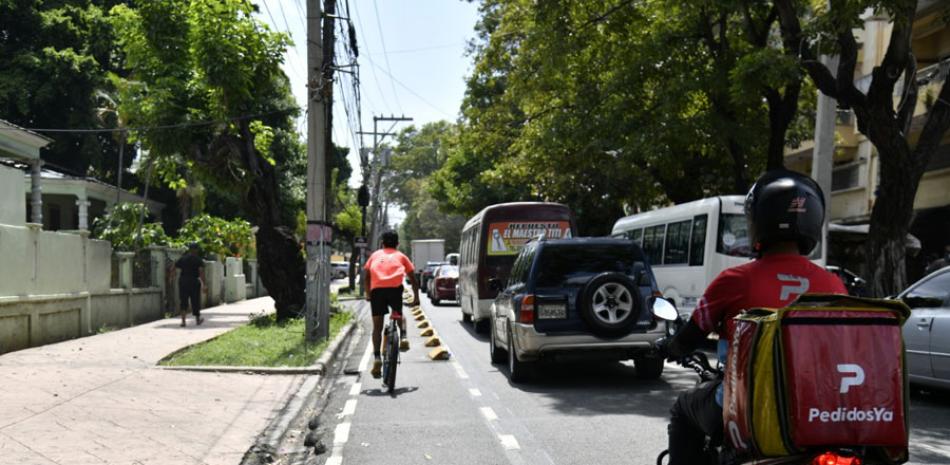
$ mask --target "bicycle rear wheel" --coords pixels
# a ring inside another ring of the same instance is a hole
[[[385,375],[384,382],[387,387],[388,392],[391,393],[394,391],[399,353],[399,345],[400,337],[398,327],[395,322],[391,322],[392,328],[389,334],[387,345],[386,363],[388,367]]]

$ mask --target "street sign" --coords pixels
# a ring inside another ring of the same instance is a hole
[[[356,237],[354,241],[354,246],[357,248],[365,249],[368,245],[367,239],[364,237]]]

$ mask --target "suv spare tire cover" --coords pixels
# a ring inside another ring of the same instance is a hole
[[[578,306],[581,316],[596,335],[608,337],[617,337],[627,335],[639,319],[642,312],[642,299],[636,285],[626,276],[620,273],[608,272],[593,277],[584,287],[578,296]]]

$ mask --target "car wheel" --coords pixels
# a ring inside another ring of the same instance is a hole
[[[478,320],[474,322],[474,329],[477,334],[485,334],[489,330],[490,320],[488,319],[481,319],[483,320]]]
[[[639,357],[634,359],[634,362],[636,370],[636,376],[640,379],[645,379],[652,380],[657,379],[661,376],[664,369],[664,359],[661,357]]]
[[[434,306],[438,306],[440,303],[440,299],[434,299],[435,298],[431,299],[431,301]]]
[[[490,325],[490,359],[492,364],[500,364],[506,362],[506,351],[498,347],[496,337],[496,328],[493,321]]]
[[[509,325],[507,330],[508,342],[507,358],[510,382],[519,383],[529,380],[533,367],[531,363],[518,360],[514,344],[513,333]]]
[[[467,323],[471,323],[472,321],[472,315],[462,312],[462,318],[463,322]]]
[[[628,334],[638,320],[641,313],[643,304],[637,288],[625,275],[618,273],[602,273],[589,281],[585,286],[579,296],[578,306],[581,310],[581,316],[595,334],[605,337],[618,337]]]

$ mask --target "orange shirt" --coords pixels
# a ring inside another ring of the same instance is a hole
[[[370,290],[381,288],[395,288],[400,287],[405,276],[409,273],[413,272],[414,268],[409,258],[397,250],[392,248],[385,248],[376,251],[369,258],[365,266],[370,276]]]

